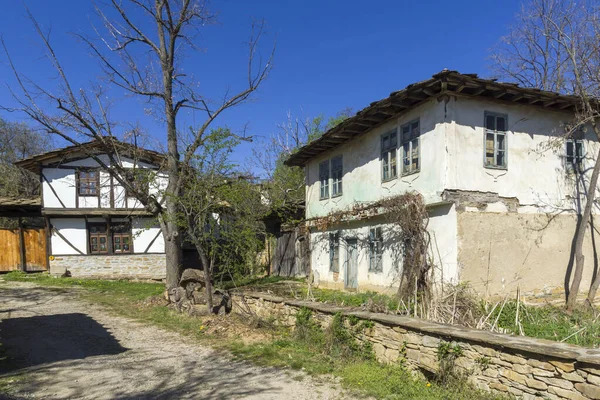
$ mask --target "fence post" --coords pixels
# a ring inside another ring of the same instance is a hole
[[[26,270],[26,255],[25,244],[23,227],[22,218],[20,217],[19,216],[18,221],[19,241],[20,247],[21,269],[21,270],[25,272]]]

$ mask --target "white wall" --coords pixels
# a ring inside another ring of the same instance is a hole
[[[398,286],[402,267],[402,243],[398,242],[397,227],[386,222],[382,216],[366,220],[362,220],[336,226],[326,231],[311,230],[311,268],[317,271],[321,281],[341,287],[344,285],[346,260],[346,239],[356,237],[358,245],[358,290],[386,290]],[[446,282],[457,282],[458,276],[457,255],[458,257],[457,217],[454,205],[447,204],[429,208],[430,218],[428,228],[431,237],[430,256],[439,270],[434,271],[436,278],[442,279]],[[369,230],[374,227],[381,227],[383,239],[382,272],[369,272]],[[340,242],[339,276],[330,271],[329,250],[329,235],[333,232],[340,232]]]
[[[134,250],[135,253],[143,253],[150,244],[152,243],[148,251],[150,253],[163,253],[165,250],[164,239],[159,226],[154,219],[146,218],[137,218],[132,223],[132,230]]]
[[[448,108],[452,114],[452,121],[448,130],[448,164],[449,172],[446,188],[495,193],[505,197],[517,197],[521,205],[521,212],[553,211],[572,206],[572,202],[564,199],[575,194],[575,182],[572,175],[567,174],[564,164],[565,145],[560,136],[565,134],[562,126],[572,118],[570,114],[550,111],[532,106],[520,106],[495,102],[465,98],[459,98],[451,101]],[[507,169],[495,169],[485,168],[483,164],[484,152],[484,111],[508,114],[507,153]],[[590,175],[598,145],[594,138],[593,132],[588,126],[584,148],[590,157],[585,162]]]
[[[82,254],[87,254],[87,243],[86,222],[84,218],[50,218],[50,224],[75,247],[80,250]],[[53,230],[51,238],[51,251],[53,255],[72,255],[81,254],[68,244],[58,235]]]
[[[75,171],[69,169],[43,168],[42,172],[46,179],[42,179],[43,206],[51,208],[63,208],[62,202],[66,208],[75,208],[76,185],[75,182]],[[51,190],[53,188],[56,194]]]
[[[434,99],[408,112],[396,120],[390,121],[351,141],[313,159],[307,165],[307,199],[306,218],[312,218],[325,215],[332,211],[348,208],[356,202],[368,202],[414,190],[421,192],[429,204],[439,201],[444,184],[444,174],[440,172],[445,170],[446,165],[445,134],[445,103]],[[380,157],[381,147],[380,139],[381,135],[416,118],[420,118],[421,143],[421,161],[420,172],[401,177],[401,152],[398,152],[398,165],[399,177],[387,182],[382,182]],[[340,154],[343,154],[343,192],[341,196],[320,201],[319,163]]]
[[[76,167],[99,167],[95,160],[89,158],[65,163],[59,168],[43,168],[42,170],[49,183],[43,179],[42,190],[45,208],[64,208],[52,189],[57,193],[65,208],[89,208],[111,208],[111,180],[112,180],[114,208],[143,208],[142,204],[133,197],[126,198],[124,189],[108,172],[100,171],[100,196],[79,196],[76,192]],[[168,175],[162,172],[157,172],[155,181],[149,185],[150,194],[156,195],[159,200],[168,183]],[[123,166],[127,168],[133,167],[133,160],[123,159]],[[146,163],[140,162],[138,168],[150,169],[154,167]],[[101,156],[107,163],[109,157]],[[73,167],[73,169],[65,168],[66,167]]]

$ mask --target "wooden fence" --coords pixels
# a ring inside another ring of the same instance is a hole
[[[22,228],[10,229],[0,228],[0,272],[22,270],[31,272],[36,271],[44,271],[48,269],[46,234],[45,229],[41,228]]]
[[[272,266],[272,272],[274,275],[290,277],[299,277],[308,276],[310,269],[310,253],[308,239],[299,234],[299,227],[293,230],[280,233],[277,237],[275,252],[273,257]]]

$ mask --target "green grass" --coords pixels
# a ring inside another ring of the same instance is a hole
[[[43,286],[76,287],[82,289],[79,293],[87,300],[105,306],[115,313],[170,330],[195,338],[201,343],[229,351],[237,357],[253,361],[258,364],[303,370],[310,374],[331,374],[340,378],[342,385],[351,391],[383,399],[496,399],[491,395],[480,392],[463,383],[453,386],[443,386],[415,378],[400,365],[383,365],[375,362],[370,347],[357,345],[345,329],[362,329],[362,324],[345,324],[340,315],[336,317],[332,326],[324,330],[311,320],[310,313],[305,313],[299,322],[300,328],[294,331],[272,327],[265,321],[256,330],[264,334],[265,339],[258,343],[246,344],[237,339],[210,336],[203,332],[203,319],[182,314],[147,299],[161,294],[164,289],[163,284],[120,281],[108,281],[51,277],[46,274],[9,273],[3,276],[4,280],[32,282]],[[0,391],[3,386],[12,383],[0,381]],[[233,314],[228,320],[236,318]]]
[[[570,314],[566,312],[563,307],[550,305],[536,306],[526,306],[519,304],[519,319],[524,335],[537,338],[559,341],[594,348],[600,347],[600,316],[597,311],[583,307],[575,310]],[[500,312],[501,305],[498,306],[490,318],[492,322],[498,318],[498,326],[505,329],[510,333],[519,334],[519,329],[516,323],[517,302],[512,301],[506,303]]]

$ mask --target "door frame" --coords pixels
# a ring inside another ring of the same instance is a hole
[[[358,290],[358,237],[349,237],[345,238],[346,250],[345,264],[344,279],[344,288],[347,290],[354,291]],[[350,264],[351,260],[349,256],[351,247],[355,248],[354,249],[354,261],[356,285],[355,287],[349,286],[349,280]]]

